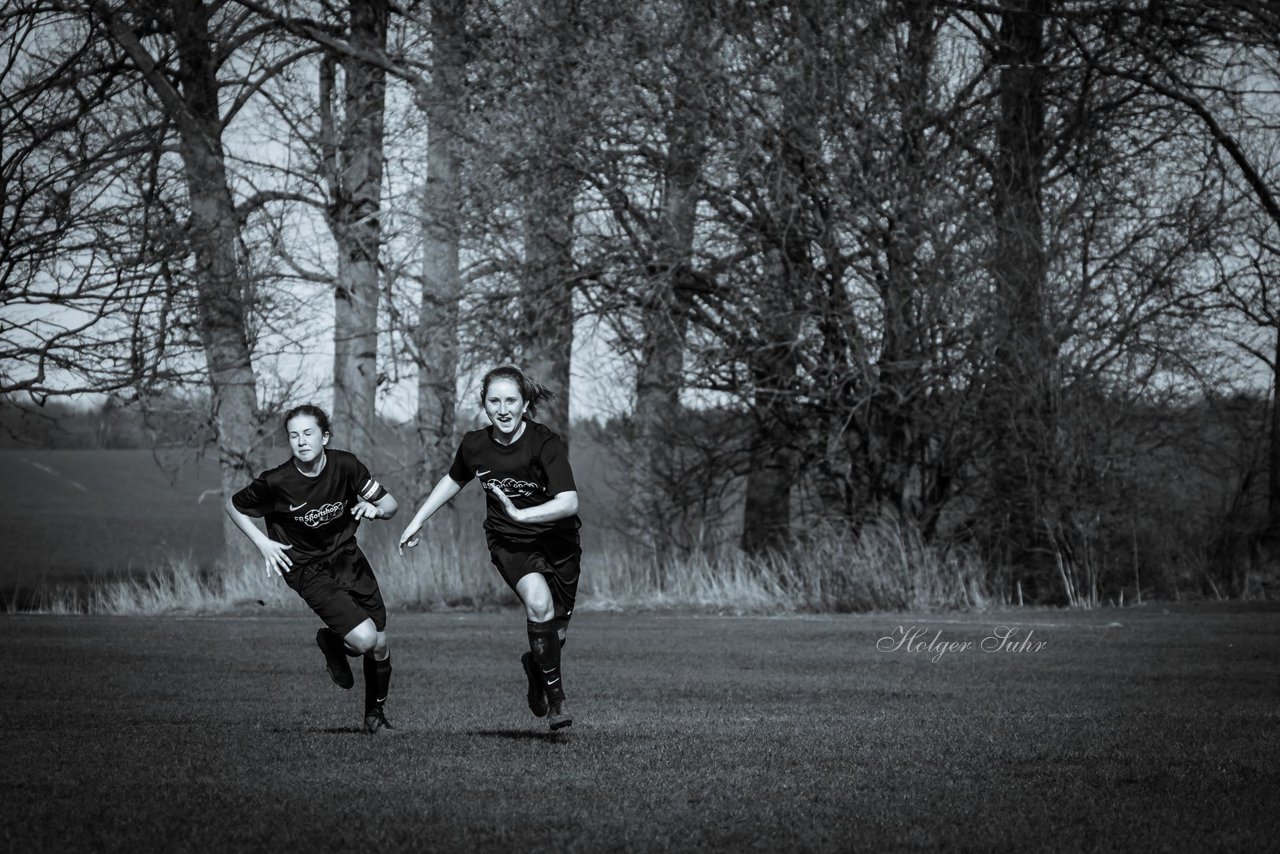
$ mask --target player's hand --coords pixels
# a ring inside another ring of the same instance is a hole
[[[420,543],[420,526],[416,527],[409,527],[405,529],[400,538],[398,546],[399,554],[403,556],[405,547],[414,548]]]
[[[496,483],[492,483],[486,486],[495,496],[509,517],[515,521],[521,521],[521,510],[514,505],[510,499],[501,488]]]
[[[374,519],[379,518],[379,511],[376,506],[362,499],[358,499],[351,511],[354,518],[358,521],[366,519]]]
[[[260,553],[265,560],[267,577],[270,577],[273,571],[278,577],[291,570],[292,560],[286,553],[292,546],[272,540],[267,539],[256,544]]]

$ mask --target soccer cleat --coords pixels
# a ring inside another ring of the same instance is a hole
[[[351,689],[354,683],[354,678],[341,640],[334,634],[326,628],[322,628],[317,631],[316,638],[317,645],[325,656],[327,670],[335,684],[344,689]],[[334,650],[335,645],[340,648]]]
[[[548,712],[548,705],[542,680],[534,666],[531,652],[525,652],[521,657],[521,663],[528,681],[527,699],[529,707],[535,716],[540,717],[546,716]]]
[[[395,728],[389,724],[385,717],[382,707],[380,706],[366,712],[364,719],[364,725],[366,732],[370,735],[392,735],[396,733]]]
[[[558,730],[572,725],[573,720],[563,699],[551,701],[549,705],[549,726],[552,731]]]

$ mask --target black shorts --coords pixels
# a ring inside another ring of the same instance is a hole
[[[493,563],[511,589],[515,592],[519,580],[530,573],[541,573],[546,579],[552,594],[556,618],[568,619],[574,609],[580,573],[582,551],[577,541],[548,535],[532,542],[515,542],[490,538],[488,543]]]
[[[298,566],[284,575],[286,583],[302,598],[330,629],[344,637],[367,619],[372,619],[377,630],[384,631],[386,624],[386,608],[377,580],[366,558],[354,541],[327,558]]]

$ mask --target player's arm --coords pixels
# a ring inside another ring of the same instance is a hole
[[[380,518],[385,519],[389,519],[393,517],[398,510],[398,504],[394,497],[389,492],[373,503],[378,510]]]
[[[509,517],[515,521],[528,524],[547,523],[571,517],[578,512],[578,497],[576,491],[567,491],[556,494],[553,498],[543,504],[524,508],[517,508],[495,482],[490,489]]]
[[[394,498],[369,472],[364,463],[352,455],[344,454],[339,459],[350,471],[356,499],[349,510],[357,522],[367,519],[390,519],[399,508]]]
[[[398,511],[398,504],[390,493],[386,493],[376,501],[370,502],[363,498],[358,498],[351,511],[357,520],[370,519],[390,519]]]
[[[405,528],[399,541],[399,547],[401,555],[406,546],[413,549],[420,541],[420,530],[427,520],[438,510],[460,492],[462,486],[447,473],[437,483],[430,494]]]
[[[538,458],[547,475],[546,491],[554,497],[542,504],[518,509],[510,499],[496,483],[491,483],[489,488],[509,517],[517,522],[528,524],[549,523],[575,516],[579,509],[578,495],[566,448],[558,436],[552,435],[538,451]]]
[[[272,540],[254,524],[254,520],[236,507],[231,496],[228,496],[224,504],[226,512],[233,522],[257,548],[264,559],[268,576],[273,570],[278,576],[290,570],[293,564],[287,552],[292,546]]]

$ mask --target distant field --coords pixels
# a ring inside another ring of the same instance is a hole
[[[144,571],[162,558],[191,554],[202,564],[220,548],[222,509],[216,460],[207,455],[199,460],[172,452],[158,458],[150,450],[0,450],[0,542],[5,542],[5,558],[0,563],[0,603],[13,588],[82,583],[104,575]],[[574,460],[583,486],[587,539],[593,549],[605,530],[595,521],[608,511],[602,472],[608,466],[597,448]],[[484,501],[479,490],[471,486],[454,502],[463,512],[463,530],[479,543]],[[368,547],[393,546],[400,530],[399,519],[361,531],[361,539]],[[381,477],[406,506],[405,520],[412,511],[412,493],[418,487],[392,472]]]
[[[578,722],[555,738],[525,710],[518,654],[526,644],[519,614],[392,614],[394,688],[388,714],[402,734],[386,742],[358,733],[360,691],[341,692],[327,679],[311,640],[316,621],[307,617],[127,618],[0,616],[0,643],[6,651],[1,841],[11,851],[501,851],[1273,850],[1280,826],[1280,609],[1206,606],[1192,608],[915,616],[881,615],[780,618],[583,614],[574,619],[565,672]],[[914,625],[947,641],[977,643],[1003,623],[1046,643],[1040,651],[923,653],[877,650],[877,640]]]
[[[141,569],[163,554],[207,554],[219,544],[221,511],[220,495],[205,491],[218,489],[216,462],[206,457],[198,461],[173,455],[159,461],[146,450],[0,450],[0,537],[5,544],[5,560],[0,566],[0,588],[44,582],[74,582],[101,575]]]

